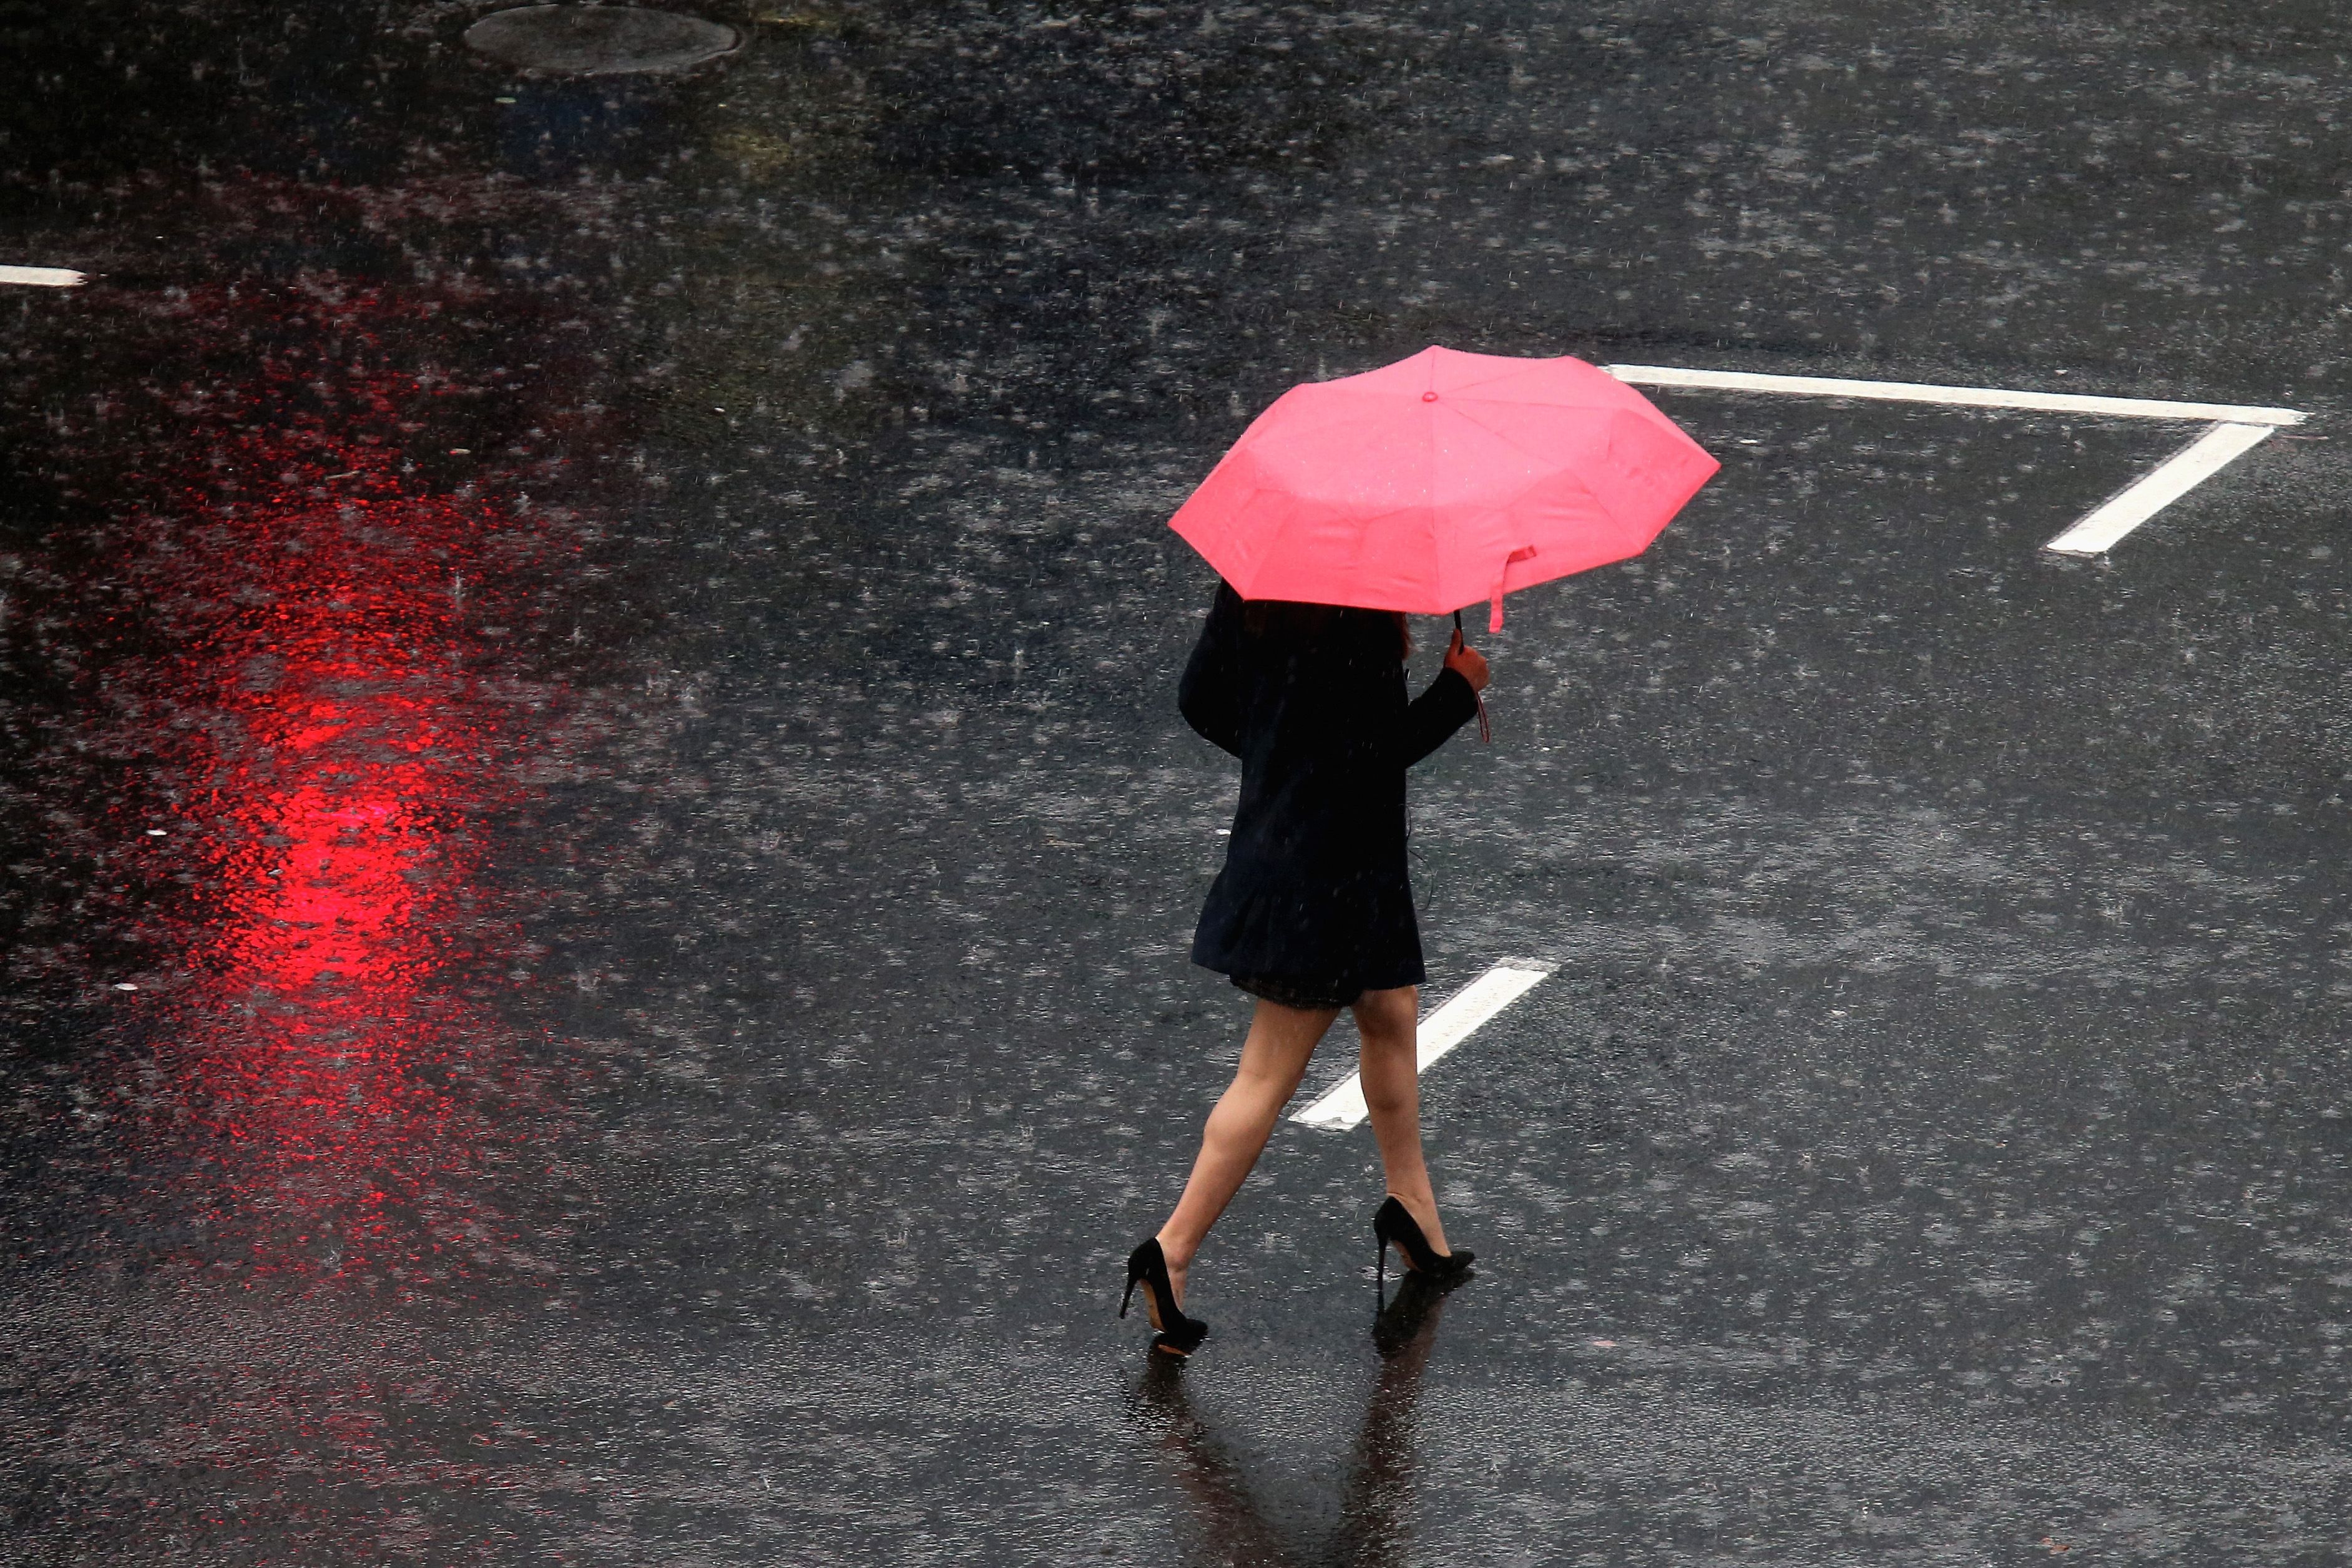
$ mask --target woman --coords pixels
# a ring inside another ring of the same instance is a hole
[[[1244,601],[1223,584],[1180,686],[1180,707],[1193,729],[1243,762],[1242,786],[1225,866],[1211,889],[1196,931],[1192,959],[1258,998],[1236,1076],[1212,1112],[1185,1191],[1166,1226],[1131,1254],[1121,1316],[1140,1283],[1160,1348],[1189,1353],[1207,1330],[1181,1310],[1188,1268],[1198,1247],[1254,1164],[1318,1042],[1342,1008],[1352,1008],[1361,1034],[1361,1079],[1389,1191],[1374,1219],[1382,1258],[1394,1245],[1409,1268],[1445,1281],[1459,1278],[1471,1254],[1448,1252],[1420,1144],[1415,1043],[1419,984],[1425,977],[1406,865],[1405,772],[1476,713],[1488,667],[1456,630],[1439,677],[1419,699],[1407,703],[1403,660],[1411,647],[1402,614],[1318,605]]]

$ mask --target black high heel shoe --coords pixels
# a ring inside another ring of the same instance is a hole
[[[1391,1245],[1397,1247],[1411,1271],[1435,1286],[1451,1287],[1467,1278],[1474,1253],[1465,1248],[1443,1255],[1435,1252],[1409,1210],[1394,1195],[1389,1195],[1376,1212],[1372,1222],[1378,1245],[1377,1269],[1379,1280],[1384,1289],[1386,1257]]]
[[[1205,1321],[1187,1317],[1178,1306],[1163,1252],[1155,1237],[1136,1247],[1129,1258],[1126,1287],[1118,1316],[1125,1318],[1136,1287],[1140,1282],[1145,1288],[1148,1318],[1158,1331],[1152,1347],[1177,1355],[1189,1354],[1208,1335],[1209,1328]]]

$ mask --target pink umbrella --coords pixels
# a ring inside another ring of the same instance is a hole
[[[1720,466],[1635,390],[1580,359],[1488,356],[1435,347],[1364,374],[1293,386],[1253,423],[1176,514],[1171,524],[1244,598],[1305,601],[1436,615],[1489,599],[1489,630],[1501,629],[1505,593],[1639,554]]]

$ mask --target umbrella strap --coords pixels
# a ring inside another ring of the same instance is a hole
[[[1503,630],[1505,584],[1509,566],[1534,558],[1538,552],[1536,547],[1528,545],[1512,552],[1497,568],[1490,598],[1489,633],[1496,634]]]

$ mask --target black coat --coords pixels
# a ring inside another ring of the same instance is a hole
[[[1448,669],[1409,704],[1396,619],[1385,612],[1270,603],[1245,605],[1230,586],[1222,584],[1180,686],[1180,708],[1196,731],[1243,761],[1241,790],[1224,867],[1211,889],[1195,933],[1193,962],[1232,976],[1272,976],[1348,993],[1421,984],[1425,976],[1406,861],[1405,770],[1433,751],[1477,710],[1476,696],[1464,677]]]

